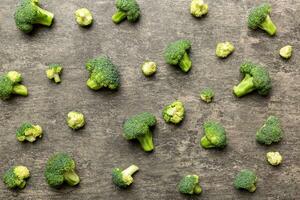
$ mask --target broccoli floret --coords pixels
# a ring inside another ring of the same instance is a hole
[[[75,170],[76,166],[75,162],[68,154],[64,153],[57,153],[50,157],[47,162],[45,171],[44,175],[48,184],[53,187],[57,187],[61,185],[65,182],[69,184],[70,186],[74,186],[78,184],[80,180],[79,176],[76,174]]]
[[[112,180],[114,184],[121,188],[125,188],[132,184],[134,180],[132,177],[133,174],[139,170],[138,166],[134,165],[132,165],[127,168],[128,169],[123,170],[119,168],[114,168],[112,172]]]
[[[140,9],[138,3],[135,1],[137,0],[116,0],[115,5],[117,9],[117,11],[112,17],[112,21],[117,24],[118,24],[127,18],[128,21],[134,23],[132,22],[136,22],[139,18],[140,14]]]
[[[223,42],[225,43],[218,43],[216,49],[216,56],[221,58],[225,58],[229,56],[235,49],[234,45],[232,43],[228,42]]]
[[[253,171],[245,169],[243,170],[241,170],[236,176],[234,182],[234,187],[237,189],[241,189],[248,190],[250,192],[255,192],[256,188],[256,184],[257,180],[256,174]]]
[[[198,17],[200,17],[207,14],[208,12],[208,4],[206,4],[202,1],[204,0],[192,0],[190,7],[190,12],[193,16]]]
[[[215,94],[214,95],[214,91],[210,88],[207,88],[203,89],[200,93],[200,99],[205,102],[207,103],[211,103],[213,99]]]
[[[54,80],[55,83],[60,83],[61,81],[60,76],[62,72],[63,68],[61,65],[57,64],[50,64],[49,67],[50,68],[46,70],[46,74],[48,79],[53,80]]]
[[[187,72],[190,70],[192,66],[192,62],[190,58],[188,53],[191,47],[191,42],[188,40],[180,40],[173,42],[168,45],[164,52],[164,56],[166,63],[170,64],[171,65],[179,65],[179,66],[183,72]]]
[[[67,122],[68,126],[74,130],[76,130],[82,128],[85,124],[85,118],[83,114],[78,112],[72,111],[68,113],[67,118]]]
[[[185,110],[184,105],[182,102],[177,100],[171,104],[164,107],[162,114],[164,120],[168,123],[171,123],[169,122],[176,124],[180,123],[184,118],[185,114]]]
[[[207,121],[209,122],[205,122],[203,126],[204,128],[204,133],[205,135],[201,138],[200,145],[204,148],[224,148],[227,144],[226,132],[223,126],[220,124],[216,122],[212,121]]]
[[[23,166],[16,166],[12,167],[4,173],[3,180],[6,186],[10,189],[16,188],[23,189],[26,185],[26,179],[30,177],[30,172],[27,167]]]
[[[264,96],[268,94],[272,87],[271,80],[271,79],[267,70],[263,67],[259,65],[247,61],[242,64],[240,68],[241,73],[244,75],[244,79],[236,86],[234,86],[233,90],[234,94],[238,97],[241,97],[255,90],[256,90],[259,94]]]
[[[269,15],[271,13],[272,9],[271,10],[271,5],[266,3],[264,3],[260,5],[251,9],[251,10],[248,17],[248,27],[252,29],[256,29],[259,28],[265,31],[270,35],[273,36],[276,32],[277,29],[275,25],[272,21]]]
[[[18,6],[14,15],[16,26],[22,31],[26,33],[30,33],[33,29],[33,25],[35,24],[39,24],[47,26],[51,26],[54,16],[54,14],[39,7],[39,0],[21,0],[20,5]]]
[[[155,62],[152,62],[148,61],[150,62],[145,62],[142,66],[142,71],[145,76],[150,76],[154,74],[154,72],[155,74],[157,70],[157,66]]]
[[[288,59],[292,56],[293,47],[289,45],[286,46],[281,48],[279,54],[280,52],[280,56],[283,58]]]
[[[22,142],[26,140],[27,141],[32,142],[36,141],[37,138],[41,138],[43,132],[41,126],[37,125],[34,125],[30,123],[24,123],[17,129],[16,133],[16,137],[18,141]]]
[[[81,8],[75,11],[75,18],[77,23],[81,26],[89,26],[91,25],[93,21],[93,17],[91,12],[86,8]]]
[[[280,122],[278,118],[274,116],[270,116],[266,121],[262,127],[257,131],[256,136],[256,140],[260,143],[267,145],[278,142],[283,138],[283,131],[281,128]]]
[[[281,164],[283,159],[280,153],[278,152],[268,152],[266,155],[267,160],[269,164],[273,166],[277,166],[277,165]]]
[[[196,175],[188,175],[184,177],[183,177],[180,182],[179,185],[179,191],[184,194],[191,194],[189,195],[196,194],[200,194],[202,191],[202,189],[200,185],[199,184],[199,177]]]
[[[156,120],[155,116],[150,113],[146,112],[144,112],[133,116],[127,120],[125,122],[123,126],[123,136],[128,140],[137,139],[140,143],[144,151],[152,151],[154,148],[152,137],[152,133],[150,129],[152,127],[156,125]]]
[[[21,74],[15,71],[11,71],[6,74],[2,75],[0,75],[0,99],[5,100],[9,99],[12,94],[18,94],[16,95],[26,96],[28,95],[28,91],[26,87],[19,83],[22,81],[22,77]]]
[[[120,84],[119,73],[116,66],[114,65],[108,57],[104,56],[100,56],[100,57],[93,59],[89,60],[86,64],[86,68],[89,72],[90,73],[90,77],[87,82],[87,86],[91,89],[94,90],[98,90],[104,87],[114,90],[118,88]]]

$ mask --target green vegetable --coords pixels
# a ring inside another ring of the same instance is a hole
[[[34,125],[30,123],[24,123],[17,129],[16,133],[16,137],[18,141],[22,142],[26,140],[27,141],[32,142],[36,141],[36,138],[41,138],[43,133],[41,126],[37,125]]]
[[[213,99],[215,94],[214,95],[214,91],[210,88],[207,88],[203,89],[200,93],[200,99],[205,102],[207,103],[211,103]]]
[[[116,66],[114,65],[108,57],[104,56],[100,56],[100,57],[93,59],[89,60],[86,64],[86,68],[89,72],[90,73],[90,77],[87,82],[87,86],[91,89],[94,90],[98,90],[104,87],[108,88],[112,90],[116,90],[119,87],[120,83],[119,73]]]
[[[78,112],[72,111],[68,113],[67,118],[67,123],[69,127],[75,130],[82,128],[85,124],[85,118],[83,114]]]
[[[201,138],[200,145],[204,148],[224,148],[227,144],[226,132],[223,126],[220,124],[216,122],[212,121],[207,121],[209,122],[205,122],[203,126],[204,128],[204,133],[205,135]]]
[[[12,94],[18,94],[16,95],[26,96],[28,95],[28,91],[26,87],[25,86],[20,84],[21,80],[22,82],[22,78],[21,74],[15,71],[11,71],[3,75],[0,75],[0,99],[5,100],[9,99]]]
[[[135,1],[137,0],[116,0],[115,4],[117,9],[117,11],[112,17],[112,21],[117,24],[118,24],[127,18],[128,21],[134,23],[132,22],[136,22],[139,18],[140,14],[140,9],[138,3]]]
[[[256,188],[256,184],[257,180],[256,174],[253,171],[245,169],[243,170],[241,170],[236,176],[234,182],[234,187],[237,189],[241,189],[248,190],[250,192],[255,192]]]
[[[244,79],[236,86],[234,86],[233,90],[234,94],[238,97],[241,97],[255,90],[261,95],[267,95],[271,89],[272,87],[271,80],[268,71],[263,67],[259,65],[255,64],[251,62],[245,62],[241,65],[240,70],[243,75],[244,75]]]
[[[177,41],[170,43],[167,47],[164,52],[164,56],[166,63],[170,64],[171,65],[178,65],[181,69],[183,72],[187,72],[191,69],[192,65],[192,62],[190,58],[188,53],[191,48],[191,42],[188,40],[177,40]]]
[[[288,45],[283,47],[279,50],[281,51],[279,52],[281,57],[287,59],[288,59],[292,56],[293,48],[292,46]]]
[[[33,25],[38,24],[39,24],[47,26],[51,26],[54,16],[54,14],[39,7],[39,0],[21,0],[19,5],[16,9],[14,16],[15,22],[17,27],[22,31],[26,33],[30,33],[33,29]]]
[[[146,112],[142,112],[144,113],[141,113],[131,117],[127,120],[125,122],[123,126],[123,136],[128,140],[137,139],[140,143],[144,151],[152,151],[154,148],[152,137],[152,133],[150,129],[152,127],[156,125],[156,120],[155,116],[150,113]]]
[[[76,166],[75,162],[68,154],[64,153],[57,153],[50,157],[47,162],[45,172],[44,174],[47,182],[51,187],[57,187],[61,185],[65,182],[69,184],[70,186],[74,186],[78,184],[80,180],[79,176],[76,174],[75,170]]]
[[[59,83],[61,82],[60,75],[61,74],[63,69],[61,65],[57,64],[51,64],[50,66],[49,64],[49,69],[46,70],[46,74],[48,79],[53,80],[54,80],[55,83]]]
[[[208,12],[208,4],[206,4],[202,1],[204,0],[192,0],[190,7],[190,12],[193,16],[198,17],[200,17],[207,14]]]
[[[225,58],[229,56],[235,49],[234,45],[232,43],[228,42],[223,42],[225,43],[218,43],[216,49],[216,56],[217,56],[221,58]]]
[[[180,123],[184,118],[185,114],[185,110],[184,106],[182,102],[177,100],[171,104],[164,107],[162,114],[163,115],[163,119],[168,123],[170,122],[176,124]]]
[[[127,168],[128,169],[123,170],[119,168],[114,168],[112,172],[112,180],[114,184],[121,188],[125,188],[132,184],[134,180],[133,181],[132,175],[140,169],[135,165],[132,165]]]
[[[256,136],[256,140],[260,143],[267,145],[271,145],[270,144],[279,142],[283,137],[283,131],[281,128],[280,122],[278,118],[274,116],[269,116],[268,118],[262,127],[257,131]]]
[[[277,29],[275,25],[272,21],[269,15],[271,13],[272,9],[271,10],[271,5],[266,3],[264,3],[256,7],[252,8],[248,16],[248,27],[252,29],[256,29],[259,28],[265,31],[270,35],[272,36],[275,35]]]
[[[77,23],[81,26],[87,26],[91,25],[93,21],[93,17],[91,12],[86,8],[80,8],[75,11],[75,18]]]
[[[282,157],[280,153],[278,152],[268,152],[266,155],[268,163],[271,165],[276,166],[282,163],[283,158]]]
[[[30,177],[30,172],[27,167],[23,166],[15,166],[13,167],[12,167],[4,173],[3,180],[3,181],[8,188],[11,189],[16,188],[23,189],[26,185],[26,179]]]
[[[150,76],[154,74],[154,72],[155,74],[157,70],[157,66],[155,62],[145,62],[142,66],[142,71],[145,76]]]
[[[184,194],[191,194],[189,195],[196,194],[200,194],[202,191],[202,189],[200,185],[199,184],[199,177],[196,175],[188,175],[184,177],[183,177],[180,182],[179,185],[179,191]]]

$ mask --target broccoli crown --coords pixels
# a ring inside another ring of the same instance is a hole
[[[200,194],[202,191],[202,189],[200,185],[199,184],[199,177],[196,175],[188,175],[184,177],[183,177],[179,183],[179,191],[184,194],[191,194],[189,195],[196,194]]]
[[[32,142],[36,141],[36,138],[41,138],[42,136],[42,128],[38,125],[33,125],[30,123],[24,123],[17,129],[16,134],[16,136],[18,141],[22,142],[26,140],[27,141]]]
[[[266,155],[268,163],[271,165],[276,166],[280,164],[281,164],[281,163],[283,159],[280,153],[278,152],[268,152]]]
[[[198,17],[200,17],[208,13],[208,4],[206,4],[202,1],[204,0],[192,0],[190,7],[190,12],[193,16]]]
[[[11,71],[7,73],[6,74],[0,75],[0,99],[5,100],[10,98],[11,94],[16,94],[24,96],[27,96],[28,94],[27,88],[23,85],[20,84],[21,80],[22,82],[22,78],[21,74],[15,71]]]
[[[209,122],[205,122],[203,128],[204,126],[204,131],[205,135],[202,138],[200,143],[203,148],[224,148],[227,144],[226,132],[223,126],[220,124],[216,122],[212,121],[207,121]]]
[[[228,42],[223,42],[225,43],[218,43],[216,49],[216,56],[217,56],[221,58],[225,58],[229,56],[235,49],[234,45],[232,43]]]
[[[69,127],[75,130],[82,128],[85,124],[85,118],[83,114],[78,112],[72,111],[68,113],[67,118],[67,123]]]
[[[182,102],[177,100],[171,104],[164,107],[162,114],[164,120],[168,123],[170,122],[176,124],[180,123],[184,118],[185,114],[185,110],[184,105]]]
[[[59,83],[61,82],[60,75],[62,73],[63,67],[59,64],[50,64],[48,69],[46,71],[47,78],[51,80],[54,80],[55,83]]]
[[[278,142],[282,139],[283,135],[283,131],[281,128],[280,122],[278,118],[274,116],[270,116],[266,121],[262,127],[257,131],[256,136],[256,140],[260,143],[267,145]]]
[[[47,162],[45,171],[44,175],[48,184],[53,187],[57,187],[63,184],[64,181],[68,183],[68,184],[72,186],[76,185],[80,182],[80,178],[79,177],[75,172],[75,162],[68,154],[64,153],[56,153],[58,154],[54,154],[52,157],[51,156]]]
[[[49,26],[52,24],[53,18],[54,17],[53,13],[47,11],[39,7],[39,0],[21,0],[21,1],[15,12],[14,16],[17,27],[22,31],[26,33],[30,33],[33,29],[33,25],[36,24],[40,24],[44,25]]]
[[[138,3],[135,1],[137,0],[116,0],[115,4],[118,10],[118,11],[113,17],[114,22],[118,23],[127,17],[127,20],[130,22],[134,22],[138,20],[140,15],[140,9]],[[122,19],[119,19],[120,18]]]
[[[121,188],[125,188],[132,184],[134,180],[133,180],[132,176],[135,172],[139,170],[139,168],[135,165],[131,165],[131,166],[124,170],[123,170],[119,168],[114,168],[112,172],[112,179],[114,184]]]
[[[210,88],[207,88],[203,89],[200,93],[200,99],[205,102],[209,103],[212,102],[213,99],[215,94],[214,95],[214,91]]]
[[[279,50],[281,51],[279,52],[281,57],[287,59],[288,59],[292,56],[293,48],[292,46],[288,45],[283,47]]]
[[[75,18],[77,23],[81,26],[87,26],[91,25],[93,21],[93,17],[91,12],[86,8],[81,8],[75,11]]]
[[[234,187],[237,189],[244,189],[249,191],[250,192],[254,192],[256,189],[256,185],[257,179],[256,175],[253,171],[245,169],[245,170],[240,171],[236,176],[234,182]]]
[[[98,90],[103,87],[106,87],[110,89],[114,90],[118,88],[120,83],[119,74],[117,68],[111,61],[108,57],[104,56],[100,56],[100,57],[93,59],[89,60],[86,64],[86,68],[89,72],[90,73],[90,77],[88,81],[87,82],[88,87],[94,90]]]
[[[154,72],[155,74],[157,70],[157,66],[155,62],[148,61],[150,62],[145,62],[142,66],[142,68],[141,68],[144,75],[146,76],[150,76],[154,74]]]
[[[24,180],[30,177],[30,172],[27,167],[23,166],[16,166],[12,167],[4,173],[3,180],[7,187],[11,189],[16,188],[18,188],[23,189],[26,185],[26,181]]]

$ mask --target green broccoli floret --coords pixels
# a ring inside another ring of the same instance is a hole
[[[60,75],[62,73],[63,67],[61,65],[57,64],[50,64],[49,67],[50,68],[46,70],[46,74],[48,79],[53,80],[54,80],[55,83],[59,83],[61,82]]]
[[[213,99],[215,94],[214,95],[214,91],[210,88],[207,88],[203,89],[200,93],[200,99],[205,102],[207,103],[211,103]]]
[[[72,111],[68,113],[67,118],[67,123],[69,127],[75,130],[82,128],[85,124],[85,118],[83,114],[78,112]]]
[[[26,179],[30,177],[30,172],[27,167],[23,166],[16,166],[12,167],[4,173],[3,180],[6,186],[10,189],[16,188],[23,189],[26,185]]]
[[[243,170],[241,170],[236,176],[234,182],[234,187],[237,189],[241,189],[248,190],[250,192],[255,192],[256,188],[256,184],[257,180],[256,174],[253,171],[245,169]]]
[[[264,3],[256,7],[252,8],[248,16],[248,27],[252,29],[256,29],[259,28],[265,31],[270,35],[273,36],[276,32],[277,29],[275,25],[272,21],[269,15],[271,13],[272,9],[271,10],[271,5],[266,3]]]
[[[135,1],[137,0],[116,0],[115,4],[117,9],[117,11],[112,17],[112,21],[117,24],[118,24],[127,18],[128,21],[134,23],[132,22],[136,22],[139,18],[140,14],[140,9],[138,3]]]
[[[168,45],[164,52],[164,56],[166,63],[167,63],[171,65],[179,65],[179,66],[183,72],[187,72],[191,69],[192,65],[192,62],[190,58],[188,53],[191,48],[191,42],[188,40],[180,40],[173,42]]]
[[[185,114],[185,110],[184,105],[182,102],[177,100],[171,104],[164,107],[162,114],[164,120],[168,123],[171,123],[169,122],[176,124],[180,123],[184,118]]]
[[[21,0],[20,5],[18,6],[14,15],[16,26],[22,31],[26,33],[30,33],[33,29],[33,25],[35,24],[39,24],[47,26],[51,26],[54,16],[54,14],[39,7],[39,0]]]
[[[281,128],[280,122],[278,118],[274,116],[270,116],[266,121],[262,127],[257,131],[256,136],[256,140],[260,143],[267,145],[278,142],[283,138],[283,131]]]
[[[127,120],[125,122],[123,126],[123,136],[128,140],[137,139],[140,143],[144,151],[152,151],[154,148],[152,137],[152,133],[150,129],[152,127],[156,125],[156,120],[155,116],[150,113],[146,112],[144,112],[133,116]]]
[[[91,12],[86,8],[80,8],[75,11],[75,18],[77,23],[81,26],[89,26],[91,25],[93,21],[93,17]]]
[[[147,61],[149,62],[145,62],[142,66],[142,71],[145,76],[150,76],[154,74],[154,72],[155,74],[157,70],[157,66],[155,62]]]
[[[277,165],[281,164],[283,159],[280,153],[278,152],[268,152],[266,155],[267,160],[269,164],[273,166],[277,166]]]
[[[226,132],[223,126],[220,124],[216,122],[212,121],[207,121],[209,122],[205,122],[203,126],[204,128],[204,133],[205,135],[201,138],[200,145],[204,148],[224,148],[227,144]]]
[[[134,165],[132,165],[127,168],[128,169],[123,170],[119,168],[114,168],[112,172],[112,180],[114,184],[121,188],[125,188],[132,184],[134,180],[132,177],[133,174],[139,170],[138,166]]]
[[[281,51],[279,52],[281,57],[287,59],[288,59],[292,56],[293,48],[292,46],[288,45],[283,47],[279,50]]]
[[[41,126],[37,125],[34,125],[30,123],[24,123],[17,129],[16,133],[16,137],[18,141],[22,142],[26,140],[27,141],[32,142],[36,141],[37,138],[41,138],[43,132]]]
[[[64,153],[57,153],[50,157],[47,162],[45,171],[44,175],[48,184],[53,187],[57,187],[61,185],[65,182],[69,184],[70,186],[74,186],[78,184],[80,180],[79,176],[76,174],[75,170],[76,166],[75,162],[68,154]]]
[[[196,175],[188,175],[184,177],[183,177],[180,182],[179,185],[179,191],[184,194],[191,194],[189,195],[196,194],[200,194],[202,191],[202,189],[200,185],[199,184],[199,177]]]
[[[241,73],[244,75],[244,79],[236,86],[234,86],[233,90],[234,94],[238,97],[241,97],[255,90],[256,90],[259,94],[264,96],[268,94],[272,87],[271,80],[271,79],[267,70],[263,67],[259,65],[247,61],[242,64],[240,68]]]
[[[207,14],[208,12],[208,4],[206,4],[202,1],[204,0],[192,0],[190,7],[190,12],[193,16],[198,17],[200,17]]]
[[[3,75],[0,75],[0,99],[5,100],[9,99],[12,94],[18,94],[16,95],[26,96],[28,95],[28,91],[26,87],[19,83],[22,81],[22,77],[21,74],[15,71],[11,71]]]
[[[100,57],[93,59],[89,60],[86,64],[86,68],[89,72],[90,73],[90,77],[87,82],[87,86],[91,89],[94,90],[98,90],[104,87],[114,90],[118,88],[120,84],[119,72],[118,72],[117,68],[111,61],[108,57],[104,56],[100,56]]]
[[[218,43],[216,49],[216,56],[220,58],[225,58],[229,56],[235,49],[234,45],[232,43],[228,42],[223,42],[225,43]]]

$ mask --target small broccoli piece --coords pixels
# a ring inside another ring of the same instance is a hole
[[[204,133],[205,135],[201,138],[200,145],[204,148],[224,148],[227,144],[226,132],[223,126],[220,124],[216,122],[212,121],[207,121],[209,122],[205,122],[203,126],[204,128]]]
[[[164,56],[166,63],[167,63],[171,65],[179,65],[179,66],[183,72],[187,72],[191,69],[192,65],[192,62],[190,58],[188,53],[191,48],[191,42],[188,40],[180,40],[173,42],[168,45],[164,52]]]
[[[36,141],[37,138],[41,138],[43,133],[41,126],[37,125],[34,125],[30,123],[24,123],[17,129],[16,133],[16,137],[18,141],[22,142],[26,140],[27,141],[32,142]]]
[[[131,117],[127,120],[125,122],[123,126],[123,136],[128,140],[137,139],[140,143],[144,151],[152,151],[154,148],[152,137],[152,133],[150,129],[152,127],[156,125],[156,120],[155,116],[150,113],[146,112],[142,112],[144,113],[141,113]]]
[[[184,105],[182,102],[177,100],[171,104],[164,107],[162,114],[163,118],[166,121],[164,122],[171,123],[169,122],[176,124],[180,123],[184,118],[185,114],[185,110]]]
[[[76,130],[82,128],[85,124],[85,118],[83,114],[78,112],[72,111],[68,113],[67,118],[67,122],[68,126],[74,130]]]
[[[87,82],[87,86],[91,89],[94,90],[98,90],[104,87],[108,88],[112,90],[116,90],[119,87],[120,83],[119,73],[116,66],[114,65],[108,57],[104,56],[100,56],[100,57],[93,59],[89,60],[86,64],[86,68],[89,72],[90,73],[90,77]]]
[[[272,9],[271,10],[271,5],[266,3],[264,3],[256,7],[252,8],[248,16],[248,27],[255,30],[255,29],[259,28],[265,31],[270,35],[273,36],[276,32],[277,29],[275,25],[272,21],[269,15],[271,13]]]
[[[91,25],[93,21],[93,17],[91,12],[86,8],[81,8],[75,11],[75,18],[77,23],[81,26],[87,26]]]
[[[278,152],[268,152],[266,155],[267,160],[269,164],[273,166],[277,166],[277,165],[281,164],[283,159],[280,153]]]
[[[288,59],[292,56],[293,47],[289,45],[288,45],[286,46],[285,46],[281,48],[279,54],[280,52],[280,56],[283,58]]]
[[[114,168],[112,172],[112,180],[114,184],[121,188],[125,188],[132,184],[134,180],[131,176],[139,170],[138,166],[134,165],[132,165],[127,168],[128,169],[123,170],[119,168]]]
[[[283,131],[281,128],[280,122],[278,118],[274,116],[270,116],[259,130],[257,131],[256,136],[256,140],[260,143],[267,145],[278,142],[283,138]]]
[[[234,45],[232,43],[228,42],[223,42],[225,43],[218,43],[216,49],[216,56],[221,58],[225,58],[229,56],[235,49]]]
[[[200,99],[205,102],[207,103],[211,103],[213,99],[215,94],[214,95],[214,91],[210,88],[207,88],[203,89],[200,93]]]
[[[54,16],[54,14],[39,7],[39,0],[21,0],[19,6],[18,6],[14,15],[16,26],[22,31],[26,33],[30,33],[33,29],[33,25],[38,24],[44,25],[47,26],[51,26]]]
[[[145,76],[150,76],[154,74],[154,72],[155,74],[157,70],[157,66],[155,62],[145,62],[142,66],[142,71]]]
[[[193,16],[198,17],[200,17],[207,14],[208,12],[208,4],[206,4],[202,1],[204,0],[192,0],[190,7],[190,12]]]
[[[48,79],[53,80],[54,80],[55,83],[59,83],[61,82],[60,75],[62,73],[63,67],[61,65],[57,64],[51,64],[50,66],[49,64],[49,69],[46,70],[46,74]]]
[[[76,174],[75,170],[76,166],[75,162],[68,154],[64,153],[57,153],[50,157],[47,162],[45,171],[44,175],[48,184],[53,187],[57,187],[61,185],[65,182],[69,184],[70,186],[74,186],[78,184],[80,180],[79,176]]]
[[[23,166],[16,166],[12,167],[4,173],[3,180],[6,186],[10,189],[16,188],[23,189],[26,185],[26,179],[30,177],[30,172],[27,167]]]
[[[236,176],[234,182],[234,187],[237,189],[241,189],[248,190],[250,192],[255,192],[256,188],[256,184],[257,180],[256,174],[253,171],[245,169],[243,170],[241,170]]]
[[[15,71],[11,71],[3,75],[0,75],[0,99],[5,100],[9,99],[12,94],[18,94],[16,95],[26,96],[28,95],[28,91],[26,87],[19,83],[22,81],[22,77],[21,74]]]
[[[194,194],[200,194],[202,191],[202,189],[200,185],[199,184],[199,177],[196,175],[188,175],[184,177],[183,177],[179,183],[179,189],[180,193],[193,195]]]
[[[128,21],[132,23],[137,21],[139,19],[140,13],[140,9],[138,3],[137,4],[136,0],[116,0],[115,5],[117,9],[117,11],[112,17],[112,21],[117,24],[118,24],[127,18]]]
[[[242,64],[240,68],[241,73],[244,75],[244,79],[236,86],[234,86],[233,90],[234,94],[238,97],[241,97],[255,90],[257,90],[258,94],[262,95],[264,96],[268,94],[272,87],[271,80],[271,79],[267,70],[263,67],[259,65],[247,61]]]

